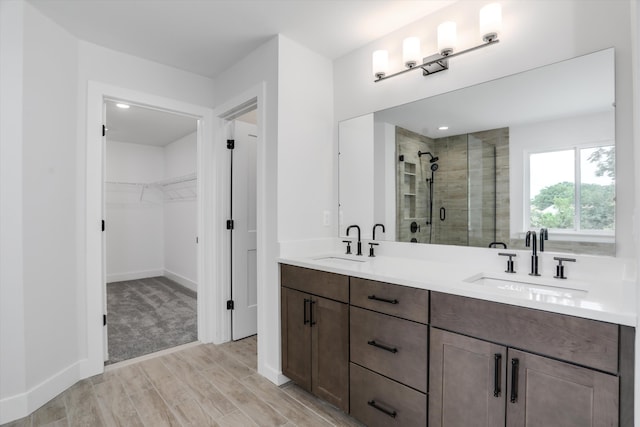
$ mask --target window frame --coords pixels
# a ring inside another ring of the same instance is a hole
[[[586,149],[605,147],[613,147],[615,151],[615,141],[610,139],[605,140],[594,141],[587,143],[573,144],[562,147],[556,147],[552,149],[526,150],[523,153],[524,178],[523,182],[524,186],[523,191],[523,232],[532,229],[531,222],[531,196],[530,192],[531,178],[531,156],[537,154],[550,153],[564,151],[573,151],[574,165],[574,229],[565,229],[549,228],[549,232],[556,236],[561,236],[563,240],[575,241],[604,242],[611,243],[615,242],[615,224],[613,230],[585,230],[580,227],[581,223],[581,198],[581,193],[580,188],[582,184],[581,175],[581,150]],[[614,187],[617,194],[617,189],[614,176]],[[617,161],[614,165],[615,172]]]

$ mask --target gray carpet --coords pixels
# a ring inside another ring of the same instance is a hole
[[[195,341],[197,337],[196,314],[196,293],[164,277],[156,277],[107,284],[108,338],[109,360],[106,365],[137,357],[164,349]]]

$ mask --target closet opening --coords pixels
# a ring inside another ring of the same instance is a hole
[[[170,348],[197,341],[198,235],[198,120],[194,117],[151,107],[132,104],[121,100],[104,98],[105,135],[103,142],[103,205],[104,231],[103,235],[104,295],[106,319],[105,334],[105,364],[113,364]]]

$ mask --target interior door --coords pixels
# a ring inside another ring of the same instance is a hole
[[[106,257],[106,250],[107,246],[105,229],[106,213],[105,207],[106,203],[105,180],[106,182],[106,129],[107,131],[106,103],[103,101],[102,108],[103,136],[101,141],[102,159],[102,177],[101,181],[102,207],[102,257],[101,261],[102,279],[103,309],[103,315],[105,320],[107,319],[108,312],[107,295],[107,280]],[[108,325],[106,320],[103,324],[103,361],[109,361],[108,333]]]
[[[236,340],[257,334],[257,255],[256,212],[257,206],[256,171],[257,139],[255,125],[235,120],[235,147],[233,151],[232,172],[232,217],[234,224],[232,235],[232,298],[234,302],[234,308],[232,312],[232,340]]]

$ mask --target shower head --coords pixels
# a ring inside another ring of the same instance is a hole
[[[428,155],[430,158],[430,163],[433,163],[439,160],[439,158],[438,157],[434,157],[430,152],[424,152],[418,151],[418,156],[420,157],[423,155]]]

